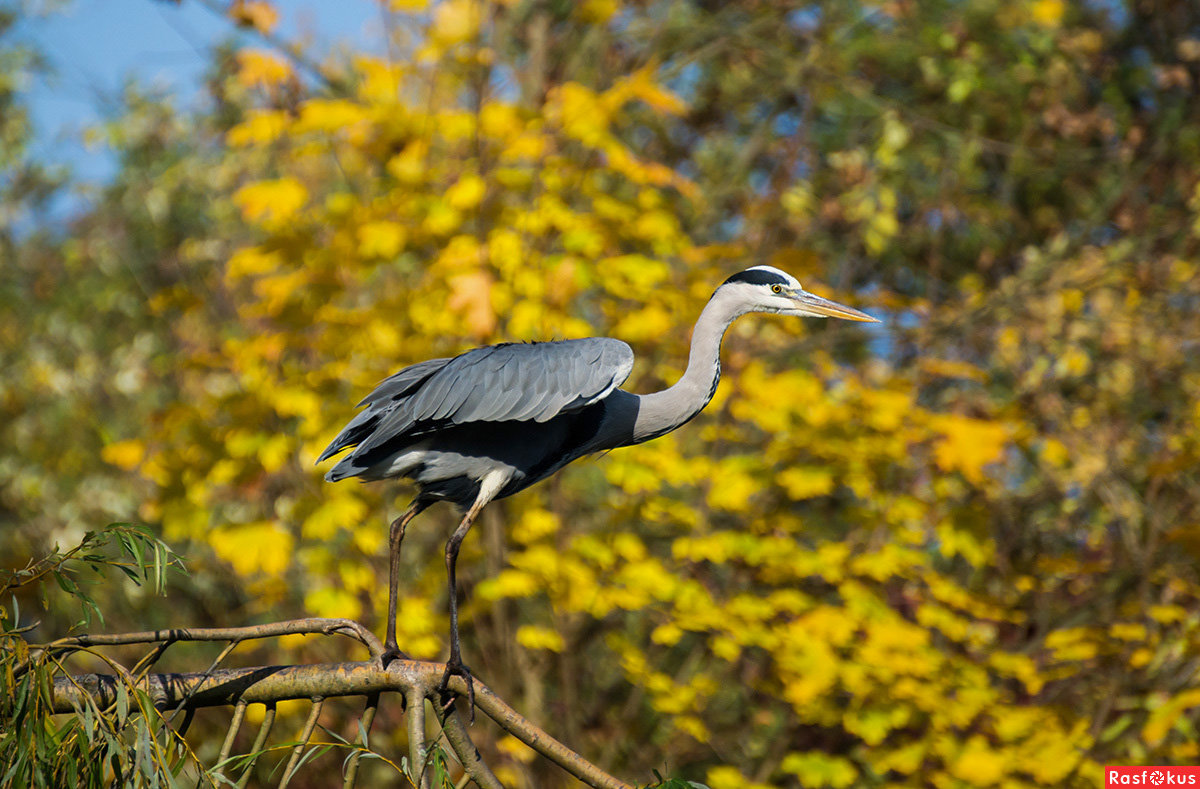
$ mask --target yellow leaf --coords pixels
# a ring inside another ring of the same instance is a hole
[[[145,456],[145,446],[141,441],[134,439],[107,444],[101,451],[101,456],[104,461],[127,471],[131,470],[140,465]]]
[[[484,270],[454,276],[450,280],[451,295],[447,301],[447,306],[454,311],[465,313],[468,327],[474,336],[482,338],[493,333],[497,324],[497,317],[491,303],[490,296],[494,281],[491,275]]]
[[[751,781],[741,774],[736,767],[729,766],[710,767],[707,774],[707,785],[713,789],[774,789],[769,785]]]
[[[1035,0],[1030,7],[1030,12],[1034,21],[1041,26],[1050,28],[1059,26],[1065,11],[1065,0]]]
[[[279,20],[279,13],[271,4],[260,0],[236,0],[229,8],[228,15],[239,25],[245,27],[251,27],[265,34],[271,33],[277,25]]]
[[[668,622],[655,628],[650,637],[653,643],[668,646],[672,646],[677,643],[682,637],[684,632],[678,625],[673,622]]]
[[[483,179],[477,175],[464,175],[448,189],[445,196],[449,205],[457,210],[464,211],[472,209],[482,201],[486,191],[486,185]]]
[[[529,649],[543,649],[555,652],[561,652],[565,647],[565,643],[561,635],[556,631],[547,628],[530,625],[523,625],[516,631],[516,640],[523,646]]]
[[[776,479],[783,486],[789,497],[796,501],[829,494],[834,488],[834,478],[832,472],[824,468],[808,467],[792,467],[786,469],[777,475]]]
[[[506,735],[496,743],[497,749],[519,762],[528,763],[537,757],[537,753],[520,740],[511,735]]]
[[[1165,704],[1152,712],[1142,730],[1142,737],[1145,742],[1152,747],[1158,747],[1185,711],[1200,706],[1200,689],[1191,689],[1178,694]]]
[[[451,45],[467,41],[475,35],[481,21],[482,11],[478,0],[449,0],[438,5],[434,13],[432,35],[437,42],[443,45]]]
[[[533,575],[527,572],[510,568],[503,571],[498,575],[479,584],[477,588],[477,593],[481,599],[488,600],[511,598],[518,599],[530,597],[537,593],[540,588],[538,581]]]
[[[987,379],[986,373],[978,367],[969,363],[960,361],[938,359],[920,358],[917,365],[921,371],[934,375],[949,378],[961,378],[984,383]]]
[[[517,542],[526,543],[531,543],[555,533],[560,529],[561,523],[559,516],[552,512],[547,510],[535,508],[526,511],[521,518],[513,528],[513,537]]]
[[[676,717],[673,722],[675,727],[699,742],[704,743],[710,742],[711,734],[707,727],[699,718],[693,715],[682,715]]]
[[[230,129],[226,136],[227,143],[233,147],[246,147],[254,145],[265,145],[273,142],[284,134],[288,125],[288,117],[284,112],[277,110],[266,110],[256,109],[248,112],[246,118],[239,124]]]
[[[750,498],[762,488],[759,480],[742,469],[738,468],[736,463],[724,462],[718,475],[714,478],[707,497],[709,506],[731,512],[745,512],[749,507]]]
[[[239,575],[247,576],[259,573],[267,575],[280,575],[290,562],[295,541],[290,533],[272,521],[260,521],[217,529],[209,532],[209,542],[216,554],[231,565]]]
[[[650,341],[661,337],[671,329],[674,323],[672,315],[660,304],[652,303],[641,309],[631,312],[619,321],[613,329],[614,334],[632,342]]]
[[[306,539],[319,540],[329,540],[342,529],[353,530],[361,523],[367,511],[367,505],[357,497],[348,497],[329,498],[304,521],[300,531]]]
[[[972,787],[990,786],[999,782],[1005,775],[1008,758],[1002,753],[991,748],[983,738],[977,736],[972,738],[950,766],[950,773]]]
[[[237,80],[247,88],[276,86],[288,80],[293,76],[292,66],[285,59],[269,51],[253,49],[243,49],[236,54]]]
[[[304,601],[305,609],[309,615],[330,618],[344,618],[357,619],[361,614],[362,605],[358,597],[341,588],[324,587],[308,592],[305,596]]]
[[[251,247],[237,250],[227,261],[225,275],[227,280],[231,281],[250,276],[259,275],[279,269],[283,262],[282,256],[276,251],[267,252],[259,248]]]
[[[388,6],[390,10],[400,12],[417,11],[425,9],[428,4],[428,0],[388,0]]]
[[[404,246],[407,234],[405,228],[398,223],[387,221],[378,221],[364,224],[358,230],[358,251],[361,256],[368,259],[375,258],[387,260],[394,258]]]
[[[312,99],[304,103],[300,111],[300,116],[294,128],[295,133],[318,132],[330,133],[338,131],[367,120],[366,110],[362,105],[343,99]]]
[[[1008,440],[1008,429],[1004,424],[954,415],[938,417],[931,425],[944,436],[934,446],[935,461],[940,468],[946,471],[960,471],[967,479],[976,484],[983,483],[983,467],[1000,459]]]
[[[238,206],[246,220],[252,222],[277,223],[289,219],[304,205],[308,196],[307,190],[299,181],[291,177],[286,177],[281,179],[254,183],[241,188],[233,196],[233,202]]]
[[[426,171],[426,158],[428,151],[428,145],[419,139],[408,144],[401,152],[389,159],[386,166],[387,171],[400,182],[410,186],[419,183]]]

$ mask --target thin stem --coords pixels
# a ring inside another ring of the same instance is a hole
[[[286,768],[279,784],[279,789],[286,789],[299,763],[305,747],[311,738],[324,704],[324,698],[314,697],[311,711],[301,735],[300,740],[294,748]]]

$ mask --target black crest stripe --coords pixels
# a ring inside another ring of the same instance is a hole
[[[782,276],[774,272],[762,269],[747,269],[729,277],[723,284],[729,284],[737,282],[743,282],[756,285],[771,285],[775,284],[786,285],[790,285],[789,281]]]

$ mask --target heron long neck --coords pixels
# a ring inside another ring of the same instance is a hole
[[[735,319],[746,312],[743,302],[733,294],[719,290],[704,308],[693,329],[689,359],[685,373],[674,385],[663,391],[640,396],[640,404],[633,430],[633,442],[638,443],[657,437],[673,430],[695,417],[708,403],[715,393],[720,376],[720,346],[726,330]]]

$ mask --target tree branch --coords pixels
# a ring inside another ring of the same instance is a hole
[[[135,680],[108,674],[87,674],[55,677],[53,687],[53,708],[56,713],[71,713],[82,709],[89,696],[101,709],[117,701],[119,688],[131,684],[146,692],[158,709],[185,709],[232,705],[244,711],[245,705],[259,703],[272,707],[278,701],[360,695],[370,697],[391,690],[405,696],[410,742],[410,763],[420,785],[427,751],[424,732],[425,699],[429,699],[446,733],[450,745],[473,780],[484,789],[503,788],[479,755],[457,710],[442,710],[437,693],[445,665],[406,659],[393,660],[385,670],[376,659],[365,662],[217,669],[202,673],[154,673]],[[305,619],[243,628],[178,629],[114,635],[87,635],[58,640],[42,647],[52,654],[104,645],[184,641],[241,640],[298,633],[346,634],[364,643],[375,658],[383,651],[378,639],[359,624],[348,620]],[[599,789],[634,789],[630,784],[611,776],[522,716],[480,681],[475,681],[476,707],[506,731],[589,786]],[[462,677],[451,677],[450,689],[465,699],[467,689]]]

